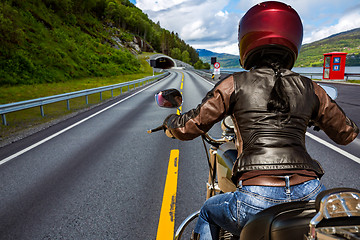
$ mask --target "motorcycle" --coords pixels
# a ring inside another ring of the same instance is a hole
[[[219,239],[238,240],[312,240],[351,239],[360,239],[360,190],[349,188],[335,188],[321,192],[317,197],[315,201],[308,201],[290,202],[277,205],[264,210],[253,217],[242,229],[240,236],[234,236],[221,228]],[[209,171],[209,175],[207,183],[206,196],[207,199],[217,194],[235,191],[236,187],[231,178],[232,168],[237,156],[237,151],[235,147],[235,138],[234,125],[230,116],[222,120],[221,124],[222,132],[221,138],[214,138],[207,133],[202,136],[207,155]],[[161,107],[174,108],[179,108],[182,104],[182,95],[177,89],[166,89],[155,94],[156,103]],[[174,240],[180,240],[184,231],[190,223],[198,218],[200,210],[189,215],[180,225],[175,234]],[[332,99],[337,98],[337,91],[335,87],[321,85]],[[148,131],[150,133],[165,129],[164,125]],[[206,148],[206,141],[210,146],[209,152]]]

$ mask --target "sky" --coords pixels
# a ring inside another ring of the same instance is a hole
[[[239,54],[237,43],[237,33],[239,21],[249,8],[265,0],[252,0],[129,0],[133,3],[145,13],[155,23],[160,22],[161,27],[179,34],[179,37],[196,49],[205,49],[219,53]],[[293,7],[298,13],[302,19],[304,31],[303,44],[310,43],[325,38],[334,34],[360,27],[360,0],[278,0]]]

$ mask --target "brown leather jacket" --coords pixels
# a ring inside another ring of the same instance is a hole
[[[290,116],[268,112],[267,107],[268,98],[275,82],[274,71],[269,68],[260,68],[245,72],[236,73],[220,82],[211,90],[197,107],[181,115],[171,115],[164,121],[169,130],[178,140],[190,140],[206,132],[217,122],[221,120],[227,115],[231,115],[235,123],[236,145],[239,155],[233,169],[233,175],[239,178],[243,173],[251,171],[306,170],[315,172],[318,177],[323,176],[323,171],[319,163],[311,158],[305,149],[305,134],[309,123],[313,123],[325,132],[336,143],[346,145],[357,137],[359,130],[355,123],[350,120],[341,109],[326,93],[318,84],[305,77],[286,69],[281,70],[286,91],[290,99]]]

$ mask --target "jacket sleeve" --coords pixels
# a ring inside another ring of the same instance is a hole
[[[173,136],[181,140],[190,140],[195,138],[209,131],[212,126],[217,122],[221,121],[227,114],[229,110],[230,100],[231,95],[234,91],[234,84],[233,77],[231,76],[222,81],[218,84],[210,91],[207,94],[200,104],[195,108],[181,115],[172,114],[165,119],[164,123]]]
[[[318,83],[313,82],[315,93],[319,100],[319,107],[317,115],[315,119],[315,124],[321,128],[332,140],[338,144],[345,145],[349,143],[355,139],[359,133],[359,129],[355,123],[347,117],[343,110],[338,106],[336,102],[330,98],[322,87],[317,84]]]

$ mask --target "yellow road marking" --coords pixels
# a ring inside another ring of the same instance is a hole
[[[183,89],[184,75],[182,72],[182,77],[180,89],[181,91]],[[182,112],[182,107],[181,105],[177,111],[177,115],[180,115],[180,112]],[[182,91],[181,94],[182,96]]]
[[[157,231],[157,235],[156,240],[169,240],[174,238],[175,209],[176,201],[177,182],[178,174],[178,170],[179,150],[175,149],[171,150],[169,162],[168,166],[167,175],[163,197],[162,205],[161,209],[159,222]]]
[[[184,74],[182,72],[182,77],[180,89],[182,90],[183,88]]]

